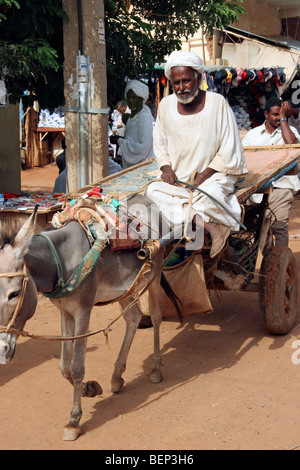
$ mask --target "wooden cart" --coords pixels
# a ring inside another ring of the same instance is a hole
[[[263,258],[259,271],[258,282],[252,281],[256,273],[263,218],[267,206],[268,194],[272,187],[272,182],[289,173],[297,171],[297,163],[300,156],[300,146],[296,145],[267,147],[245,148],[245,154],[249,173],[240,178],[236,184],[235,193],[244,211],[243,223],[247,229],[231,234],[224,252],[216,259],[211,259],[209,255],[209,249],[203,248],[201,252],[203,258],[207,288],[220,290],[229,289],[227,282],[214,276],[216,269],[226,274],[233,281],[242,278],[242,282],[237,288],[242,291],[257,291],[267,330],[273,334],[287,334],[296,324],[299,314],[297,305],[298,287],[298,278],[295,258],[289,247],[275,248]],[[159,173],[156,161],[151,160],[106,178],[98,183],[101,187],[103,194],[122,198],[142,190],[144,186],[157,177]],[[246,204],[250,196],[258,192],[262,192],[264,195],[262,204]],[[80,191],[85,192],[92,187],[87,186]]]

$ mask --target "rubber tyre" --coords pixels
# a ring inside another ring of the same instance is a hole
[[[299,317],[299,312],[297,307],[298,289],[298,276],[296,262],[293,252],[288,247],[275,247],[264,256],[261,268],[259,282],[259,297],[261,308],[263,312],[266,329],[272,334],[279,335],[288,334],[295,325]]]

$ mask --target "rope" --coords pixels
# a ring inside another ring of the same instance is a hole
[[[24,264],[23,270],[22,274],[21,272],[12,273],[14,272],[1,274],[0,275],[1,278],[8,277],[23,277],[22,287],[18,302],[13,315],[7,326],[3,328],[0,328],[0,332],[3,332],[8,333],[11,329],[13,325],[15,322],[16,318],[20,311],[24,301],[27,284],[29,279],[27,273],[26,265]]]
[[[194,189],[202,193],[211,199],[217,204],[223,208],[240,226],[243,230],[247,230],[247,229],[223,204],[211,195],[205,191],[189,183],[184,182],[179,180],[175,180],[175,182]]]
[[[183,238],[184,238],[188,241],[190,241],[188,237],[187,236],[187,230],[189,222],[192,206],[193,194],[193,190],[194,189],[190,188],[190,193],[187,211],[187,214],[184,229]],[[193,184],[196,177],[197,172],[195,171],[194,171],[191,176],[191,183]]]
[[[18,313],[22,305],[28,280],[28,277],[25,271],[26,267],[24,263],[24,273],[11,273],[0,275],[2,277],[24,276],[22,291],[18,304],[12,319],[6,327],[0,327],[0,332],[6,332],[10,331],[18,336],[29,337],[36,340],[55,341],[73,341],[79,339],[83,339],[103,332],[107,339],[107,333],[111,331],[111,326],[117,321],[131,308],[135,305],[153,282],[157,275],[162,272],[162,271],[177,248],[186,237],[186,229],[188,218],[187,216],[183,237],[178,241],[162,264],[155,277],[152,278],[129,305],[123,309],[116,319],[115,319],[105,328],[100,329],[81,335],[69,337],[50,336],[40,335],[35,335],[25,331],[21,331],[13,329],[12,326]],[[63,275],[62,268],[59,257],[51,240],[46,234],[38,234],[47,240],[52,254],[56,264],[58,275],[58,280],[57,287],[66,290],[62,275]],[[222,207],[240,226],[246,230],[246,227],[239,221],[235,217],[224,205],[215,199],[215,198],[204,191],[191,184],[177,180],[174,182],[190,187],[191,189],[195,189],[209,197]],[[192,199],[192,191],[191,191],[189,203],[189,210],[191,209]],[[101,249],[97,246],[98,255],[99,257]],[[46,294],[46,296],[51,297],[52,295]],[[141,191],[136,192],[131,194],[136,194]],[[147,187],[149,183],[144,187]]]
[[[9,331],[17,336],[27,337],[36,340],[55,342],[61,341],[62,342],[69,341],[73,341],[79,339],[83,339],[103,332],[107,339],[107,335],[111,330],[111,326],[115,323],[131,308],[138,302],[140,298],[146,291],[152,283],[156,277],[153,277],[139,293],[137,297],[126,307],[122,310],[120,314],[105,328],[100,329],[81,335],[69,337],[56,336],[36,335],[23,330],[22,331],[11,328]],[[177,248],[182,241],[182,238],[174,247],[162,264],[156,276],[162,271]],[[0,333],[4,332],[8,332],[6,327],[0,326]],[[21,275],[21,273],[10,273],[13,275]],[[1,276],[4,277],[8,275],[6,274]]]

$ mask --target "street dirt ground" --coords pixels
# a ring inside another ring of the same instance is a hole
[[[122,318],[114,325],[107,346],[103,334],[89,338],[86,359],[86,380],[97,380],[103,388],[103,396],[83,399],[82,436],[75,442],[62,442],[63,427],[68,421],[72,403],[72,388],[62,377],[59,370],[60,344],[19,338],[15,360],[0,369],[0,450],[7,450],[183,450],[223,449],[228,450],[287,450],[300,448],[300,380],[300,365],[293,364],[292,357],[297,351],[294,342],[300,339],[300,325],[287,336],[272,336],[265,330],[257,293],[237,293],[223,292],[220,300],[212,293],[213,313],[186,317],[182,327],[175,318],[163,322],[161,338],[164,380],[157,385],[147,382],[151,366],[152,342],[152,329],[138,330],[129,357],[126,371],[124,375],[125,385],[117,396],[110,392],[110,378],[124,333],[125,323]],[[40,297],[36,313],[26,326],[26,330],[37,334],[60,335],[60,315],[48,299]],[[55,166],[22,171],[22,188],[45,189],[52,188],[58,170]],[[291,237],[290,244],[300,268],[300,197],[297,196],[293,206],[290,231]],[[95,307],[92,314],[91,330],[104,327],[119,314],[118,304],[103,307]]]

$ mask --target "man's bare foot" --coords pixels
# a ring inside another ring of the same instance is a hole
[[[230,234],[230,229],[227,227],[219,224],[211,223],[204,223],[204,227],[210,234],[212,240],[212,244],[210,254],[211,258],[214,258],[224,247],[226,243],[227,239]]]

